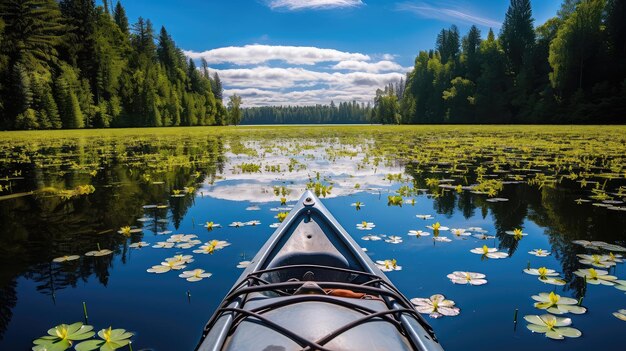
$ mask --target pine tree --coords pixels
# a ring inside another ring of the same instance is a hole
[[[217,72],[215,72],[213,76],[212,85],[212,90],[214,94],[216,99],[219,101],[223,101],[223,89],[221,81],[219,76]]]
[[[509,69],[512,75],[518,74],[523,64],[527,63],[534,47],[535,39],[535,35],[530,0],[511,0],[510,5],[506,13],[499,38],[501,46],[506,56]]]
[[[113,15],[115,23],[117,24],[123,34],[129,35],[129,25],[128,18],[127,18],[125,10],[121,4],[119,0],[115,7],[114,11],[114,15]]]

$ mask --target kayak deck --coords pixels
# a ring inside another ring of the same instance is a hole
[[[198,351],[250,351],[254,350],[275,351],[308,350],[441,350],[433,331],[426,321],[417,313],[408,299],[401,294],[354,241],[310,192],[306,192],[298,204],[255,257],[226,297],[205,328]]]

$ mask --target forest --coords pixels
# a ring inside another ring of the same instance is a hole
[[[161,126],[225,125],[231,122],[230,118],[239,119],[239,106],[241,99],[235,96],[229,103],[233,113],[229,114],[223,103],[222,84],[217,73],[211,74],[205,61],[198,67],[184,56],[164,27],[156,33],[150,20],[141,18],[131,25],[120,1],[114,7],[105,0],[102,6],[96,6],[93,0],[3,0],[0,4],[0,129],[40,129]]]
[[[530,0],[511,0],[498,36],[491,30],[485,35],[474,25],[462,38],[456,25],[442,29],[436,39],[436,49],[427,51],[420,51],[415,60],[414,67],[400,87],[392,84],[376,92],[371,122],[392,124],[443,123],[582,123],[598,124],[626,122],[626,2],[622,0],[565,0],[556,16],[535,27]]]
[[[370,104],[359,103],[355,101],[349,102],[340,102],[337,106],[332,100],[330,105],[298,106],[275,106],[253,107],[242,109],[242,119],[241,124],[314,124],[318,123],[331,124],[358,124],[369,123],[372,110]]]

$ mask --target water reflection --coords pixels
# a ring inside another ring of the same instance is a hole
[[[571,243],[574,239],[597,240],[623,244],[626,225],[624,211],[612,211],[587,203],[577,204],[575,200],[589,194],[574,181],[538,187],[519,182],[506,183],[498,196],[509,201],[489,202],[487,196],[428,184],[428,178],[451,178],[454,184],[473,185],[482,175],[472,164],[458,166],[469,171],[458,172],[443,163],[421,163],[408,155],[390,150],[379,138],[361,140],[361,144],[369,144],[371,148],[355,145],[354,141],[330,138],[314,139],[284,139],[271,144],[271,139],[249,136],[197,135],[193,137],[81,138],[68,139],[48,145],[42,142],[3,149],[5,159],[28,154],[27,162],[0,163],[0,175],[19,174],[11,183],[11,193],[22,195],[0,201],[0,341],[9,326],[19,297],[16,289],[17,279],[24,278],[32,282],[37,292],[49,296],[54,304],[57,292],[95,279],[100,285],[107,286],[116,258],[126,265],[130,255],[129,240],[115,233],[121,226],[136,225],[143,228],[144,232],[131,234],[130,243],[142,241],[147,236],[173,229],[178,230],[198,201],[209,197],[229,206],[234,202],[265,204],[278,201],[273,187],[285,188],[287,202],[296,199],[307,184],[317,182],[332,188],[326,198],[351,197],[351,203],[374,191],[383,199],[398,192],[408,199],[431,203],[434,213],[451,219],[458,214],[467,219],[479,217],[486,221],[492,220],[498,248],[511,256],[518,255],[519,241],[504,231],[523,227],[530,221],[543,228],[551,246],[550,250],[559,262],[567,284],[564,288],[578,298],[585,294],[585,282],[571,273],[580,267],[576,254],[586,252],[582,247]],[[98,247],[114,251],[113,255],[93,258],[83,257],[79,260],[60,264],[51,262],[54,257],[72,254],[81,255]],[[89,183],[96,189],[92,194],[65,196],[59,193]],[[279,166],[280,171],[245,172],[243,163],[260,163],[262,167]],[[620,178],[609,180],[609,187],[614,190],[625,183]],[[172,195],[185,188],[198,189],[193,193],[178,197]],[[401,174],[406,181],[389,181],[387,174]],[[529,173],[509,168],[510,175]],[[200,227],[202,218],[193,217],[194,224]],[[509,175],[502,173],[494,175],[510,181]],[[219,214],[220,208],[203,209]]]

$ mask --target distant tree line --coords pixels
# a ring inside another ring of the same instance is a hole
[[[0,5],[0,129],[41,129],[138,126],[219,125],[229,124],[229,115],[222,101],[222,85],[217,73],[210,74],[205,60],[199,68],[184,56],[164,27],[156,34],[150,21],[140,17],[136,23],[130,25],[123,6],[118,2],[113,9],[108,0],[103,2],[104,6],[95,6],[94,0],[1,0]]]
[[[372,110],[369,104],[359,103],[355,101],[351,102],[342,102],[337,105],[331,101],[330,105],[296,106],[276,106],[252,107],[243,109],[242,124],[313,124],[317,123],[338,124],[347,124],[370,123]]]
[[[626,0],[565,0],[557,15],[535,29],[530,0],[512,0],[497,38],[491,29],[484,39],[480,30],[474,25],[462,38],[456,26],[441,30],[437,38],[435,50],[420,51],[400,93],[393,85],[377,91],[372,122],[413,124],[421,123],[626,123]]]

